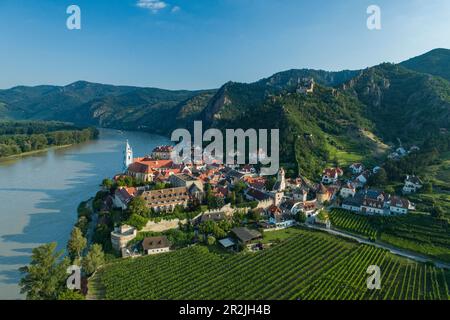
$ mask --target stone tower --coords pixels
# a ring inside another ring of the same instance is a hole
[[[133,163],[133,152],[131,147],[129,144],[128,139],[126,142],[126,148],[124,152],[124,173],[127,170],[129,165]]]
[[[286,187],[285,176],[285,172],[283,168],[280,168],[277,175],[277,181],[275,185],[276,189],[275,191],[279,191],[280,192],[284,191]]]

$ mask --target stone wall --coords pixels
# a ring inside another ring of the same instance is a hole
[[[140,231],[145,232],[151,231],[154,232],[160,232],[172,229],[177,229],[180,221],[183,224],[184,224],[188,223],[186,219],[182,220],[176,219],[172,219],[174,220],[161,220],[160,222],[148,221],[146,226]]]

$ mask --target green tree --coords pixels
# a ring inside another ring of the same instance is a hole
[[[131,215],[138,215],[144,217],[148,217],[149,211],[149,210],[146,205],[146,203],[143,197],[139,196],[134,198],[130,201],[129,207],[129,211]]]
[[[423,184],[422,192],[427,193],[432,193],[433,191],[433,186],[431,182],[427,182]]]
[[[302,212],[298,212],[295,217],[295,220],[300,223],[305,223],[307,219],[306,214]]]
[[[156,182],[154,185],[153,189],[155,190],[159,190],[164,189],[168,186],[166,186],[166,183],[162,182]]]
[[[321,210],[317,216],[318,220],[324,222],[325,222],[329,220],[329,215],[327,211],[325,210]]]
[[[113,181],[110,179],[107,178],[102,181],[102,186],[107,189],[110,189],[113,185]]]
[[[250,219],[256,222],[260,220],[261,218],[261,214],[260,210],[256,209],[251,209],[249,212],[249,219]]]
[[[205,221],[207,222],[202,222],[199,226],[199,228],[200,232],[207,236],[212,234],[215,238],[219,238],[220,239],[225,237],[226,233],[216,222],[212,221]]]
[[[270,176],[266,181],[265,186],[267,191],[268,190],[272,190],[276,182],[277,178],[274,176]]]
[[[234,184],[233,189],[236,193],[242,193],[246,188],[247,190],[247,186],[245,182],[243,181],[239,181]]]
[[[368,181],[369,185],[374,186],[382,186],[386,184],[388,180],[388,178],[386,170],[384,168],[380,168],[377,173],[369,177]]]
[[[74,227],[71,233],[71,235],[67,245],[68,253],[71,259],[73,260],[81,257],[81,254],[87,244],[87,241],[79,227]]]
[[[217,209],[223,207],[225,203],[223,198],[214,196],[215,195],[212,195],[207,198],[208,203],[208,207],[212,209]]]
[[[88,218],[87,220],[86,216],[80,216],[76,224],[74,225],[77,227],[82,231],[83,235],[85,235],[87,231],[88,227],[88,222],[89,224]]]
[[[207,239],[207,244],[211,246],[215,244],[216,242],[216,238],[213,236],[208,236]]]
[[[232,191],[228,193],[226,200],[227,203],[231,203],[233,206],[236,202],[236,195],[235,191]]]
[[[57,245],[55,242],[46,244],[33,249],[31,259],[30,265],[23,267],[19,269],[24,276],[19,283],[21,293],[26,295],[27,300],[55,300],[61,292],[65,290],[65,286],[67,277],[66,270],[69,265],[69,260],[66,258],[61,260],[63,253],[63,251],[55,252]]]
[[[105,256],[103,251],[101,245],[97,244],[93,244],[87,255],[83,258],[82,263],[83,270],[89,275],[95,272],[99,267],[105,263]]]
[[[389,186],[385,188],[385,192],[390,194],[394,194],[395,192],[395,190],[393,186]]]
[[[436,218],[439,219],[445,218],[444,217],[444,209],[443,211],[442,207],[438,206],[434,206],[431,212],[431,215]]]
[[[79,292],[70,290],[65,290],[58,295],[57,300],[85,300],[85,296]]]
[[[134,214],[130,216],[130,217],[125,223],[131,226],[134,226],[136,229],[141,230],[147,224],[148,220],[148,219],[139,215],[135,214]]]

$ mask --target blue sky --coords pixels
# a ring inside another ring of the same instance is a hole
[[[227,81],[251,82],[279,71],[294,68],[313,68],[330,70],[357,69],[385,62],[398,62],[438,47],[450,48],[450,0],[310,0],[70,0],[0,0],[0,89],[20,85],[55,84],[64,85],[79,80],[106,83],[158,87],[172,89],[198,89],[218,87]],[[371,31],[366,28],[366,8],[372,4],[380,5],[382,17],[382,30]],[[71,3],[81,7],[82,29],[69,31],[66,27],[66,9]]]

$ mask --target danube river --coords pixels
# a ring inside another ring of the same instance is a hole
[[[135,157],[149,154],[155,145],[168,144],[169,140],[161,136],[135,132],[124,132],[106,129],[100,129],[100,135],[98,140],[65,148],[52,150],[12,160],[0,161],[0,299],[11,299],[24,298],[19,292],[18,282],[20,278],[18,268],[28,263],[32,248],[47,242],[57,242],[61,250],[65,247],[70,232],[77,217],[76,209],[79,203],[95,195],[103,178],[112,176],[123,169],[123,153],[127,138],[133,148]]]

